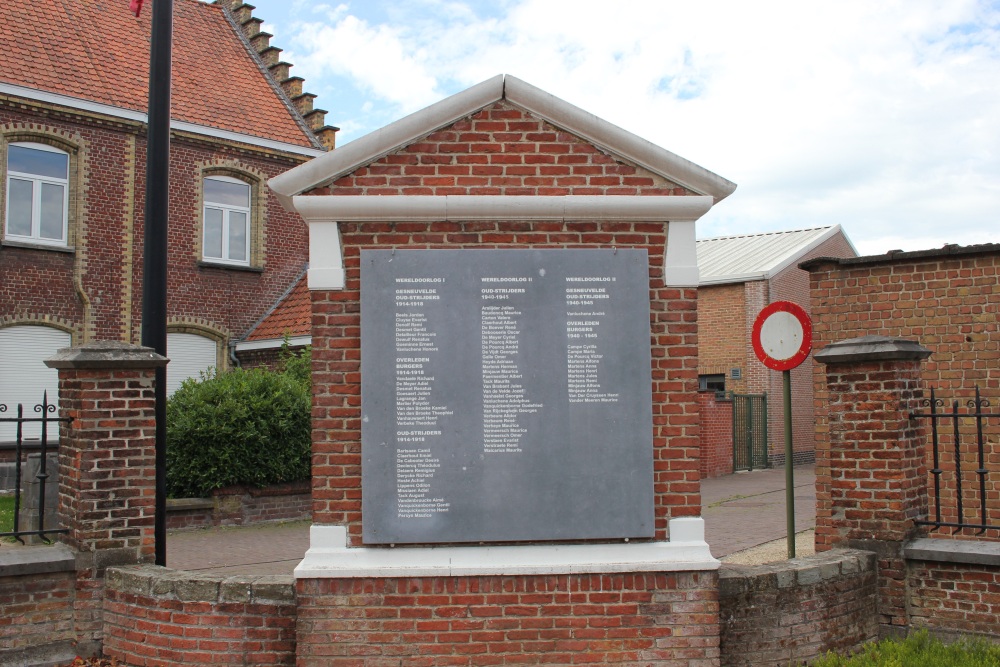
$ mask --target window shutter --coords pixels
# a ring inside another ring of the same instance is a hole
[[[0,403],[8,407],[3,417],[16,417],[18,403],[24,404],[24,417],[38,417],[42,415],[33,408],[42,402],[43,394],[47,391],[50,404],[58,405],[58,371],[44,365],[44,360],[51,358],[59,349],[71,346],[71,336],[67,332],[45,326],[13,326],[0,329]],[[0,423],[0,442],[13,442],[16,437],[16,423]],[[24,439],[40,439],[41,424],[24,424],[23,435]],[[48,440],[55,443],[58,439],[58,424],[49,424]],[[55,418],[59,413],[50,413]]]
[[[168,333],[167,355],[170,360],[167,366],[167,394],[172,395],[186,378],[200,378],[200,373],[218,365],[217,352],[217,344],[215,340],[195,334],[181,333]]]

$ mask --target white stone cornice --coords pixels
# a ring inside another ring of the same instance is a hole
[[[340,222],[463,221],[498,220],[503,221],[542,220],[579,221],[588,220],[654,222],[693,221],[704,215],[713,205],[711,196],[488,196],[466,195],[442,196],[329,196],[296,196],[292,198],[294,209],[308,222],[336,221]]]
[[[495,220],[502,221],[612,221],[661,222],[667,225],[665,281],[668,286],[698,286],[698,274],[694,222],[712,208],[713,198],[709,196],[344,196],[296,196],[292,198],[294,208],[310,226],[310,267],[308,273],[308,287],[312,290],[342,290],[346,281],[338,222],[468,221]]]

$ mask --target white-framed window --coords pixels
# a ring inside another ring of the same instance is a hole
[[[232,177],[215,175],[203,178],[204,211],[203,220],[203,259],[207,261],[245,266],[250,265],[251,239],[250,231],[251,221],[251,187],[248,183]]]
[[[5,235],[7,239],[50,245],[67,246],[69,183],[69,155],[65,152],[44,144],[29,142],[10,143],[7,148],[7,165]]]

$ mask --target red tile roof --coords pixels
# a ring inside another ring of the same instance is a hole
[[[311,302],[305,275],[303,276],[292,289],[246,338],[247,341],[280,339],[287,335],[291,337],[311,335]]]
[[[0,49],[5,64],[0,70],[0,82],[8,83],[145,113],[148,99],[149,43],[153,1],[147,3],[138,19],[129,10],[127,0],[4,0],[0,8]],[[302,146],[313,146],[311,139],[276,92],[222,7],[194,0],[175,0],[173,30],[172,119]]]

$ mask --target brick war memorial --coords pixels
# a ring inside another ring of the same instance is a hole
[[[735,187],[723,179],[510,76],[496,77],[271,181],[272,188],[309,222],[315,392],[313,514],[310,550],[297,569],[299,665],[326,664],[334,657],[359,664],[468,657],[470,665],[486,659],[555,660],[582,651],[598,662],[666,664],[682,654],[711,661],[718,658],[717,563],[705,543],[698,488],[694,222]]]

